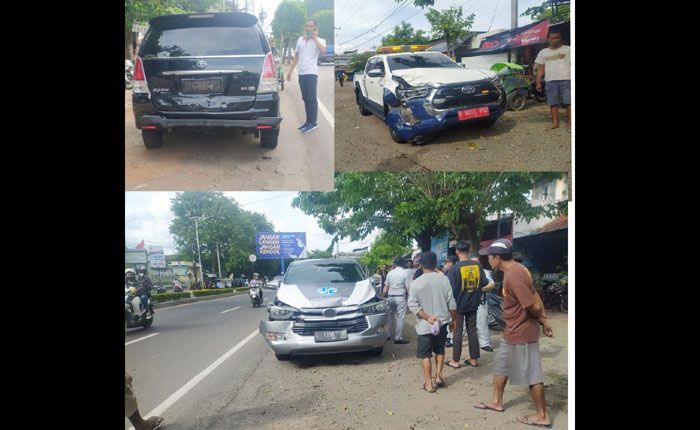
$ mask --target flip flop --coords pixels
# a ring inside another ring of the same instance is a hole
[[[483,410],[491,410],[497,412],[504,412],[505,409],[497,409],[485,403],[481,402],[474,405],[475,408]]]
[[[437,378],[435,378],[435,384],[437,387],[446,388],[447,386],[447,385],[444,380],[442,380],[439,382],[438,383]]]
[[[530,419],[528,416],[517,416],[516,421],[522,424],[530,425],[547,428],[551,428],[552,427],[552,423],[548,424],[543,424],[532,421]]]
[[[429,393],[435,393],[437,390],[438,389],[434,387],[430,390],[426,388],[427,382],[425,382],[421,388]]]
[[[474,365],[469,362],[469,360],[464,360],[465,365],[472,367],[479,367],[479,365]]]
[[[462,367],[460,366],[456,366],[449,363],[451,362],[446,362],[445,365],[454,369],[459,369]]]

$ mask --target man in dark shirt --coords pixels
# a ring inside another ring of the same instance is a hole
[[[446,364],[453,368],[460,368],[459,362],[462,350],[462,337],[464,328],[466,325],[469,347],[469,359],[464,359],[464,364],[477,368],[477,361],[480,357],[478,334],[476,324],[477,310],[480,303],[483,290],[489,283],[483,269],[479,263],[469,259],[470,241],[461,240],[456,243],[456,253],[459,260],[447,273],[457,305],[457,311],[459,315],[453,337],[453,358]]]

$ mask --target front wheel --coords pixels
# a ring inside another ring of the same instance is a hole
[[[510,109],[517,111],[524,109],[526,102],[526,98],[519,92],[512,95],[509,101],[509,105]]]
[[[149,328],[152,326],[154,318],[153,319],[153,315],[149,309],[144,316],[144,320],[143,325],[144,328]],[[150,315],[150,318],[147,318],[148,315]]]
[[[261,147],[273,149],[278,145],[279,129],[275,130],[274,129],[270,131],[261,131],[260,135],[261,143]]]

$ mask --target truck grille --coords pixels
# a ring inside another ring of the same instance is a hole
[[[336,330],[347,329],[347,333],[358,333],[368,329],[368,324],[365,317],[360,317],[355,319],[345,320],[330,320],[308,321],[296,321],[293,327],[293,332],[298,335],[307,336],[313,336],[316,331],[329,330]]]
[[[433,99],[433,106],[437,109],[446,109],[461,108],[480,105],[497,102],[499,98],[499,90],[489,79],[476,82],[453,84],[443,86],[438,89]],[[473,88],[473,92],[466,94],[461,89],[465,87],[469,87]],[[490,91],[487,95],[481,93],[486,90]]]

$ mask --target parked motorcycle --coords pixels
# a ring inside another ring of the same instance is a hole
[[[505,322],[502,313],[502,306],[503,298],[500,294],[500,289],[498,288],[486,293],[488,309],[488,316],[487,316],[489,328],[498,331],[503,331],[505,327]]]
[[[551,273],[542,275],[542,291],[543,295],[542,300],[544,304],[545,308],[558,310],[564,313],[568,312],[568,275],[560,275],[557,273]]]
[[[134,309],[132,302],[133,298],[136,297],[136,288],[131,288],[125,291],[125,320],[127,328],[131,328],[141,326],[148,329],[153,324],[154,312],[151,302],[149,298],[145,306],[145,309],[142,313],[140,309]]]
[[[133,80],[134,65],[129,59],[125,60],[125,89],[130,89],[134,87]]]

